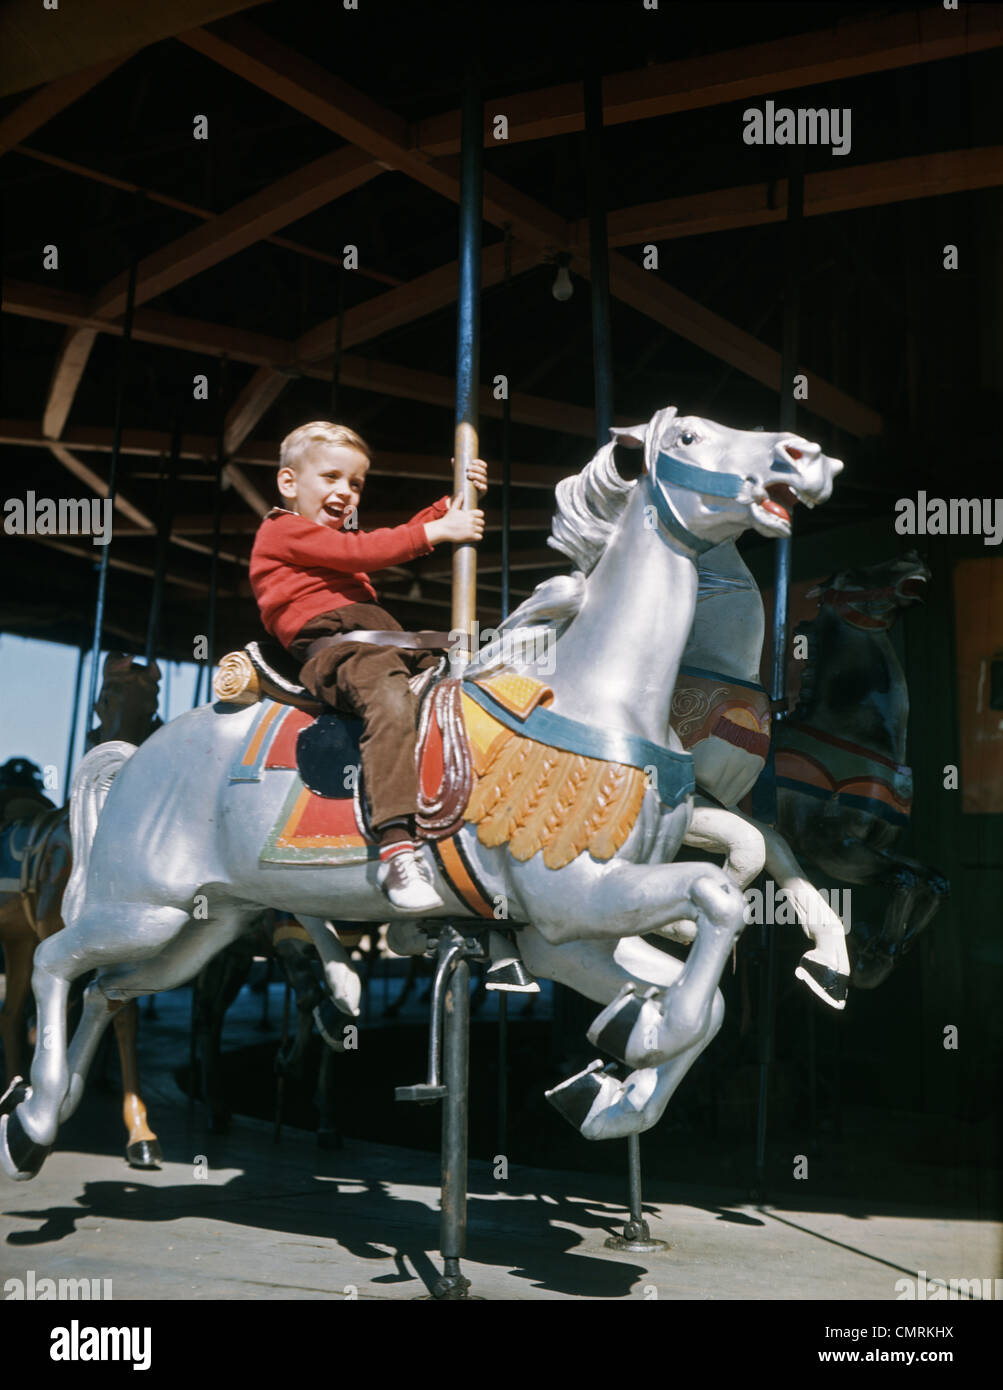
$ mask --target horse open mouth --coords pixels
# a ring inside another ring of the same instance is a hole
[[[900,597],[910,597],[922,601],[925,597],[927,586],[927,581],[923,576],[908,576],[897,584],[897,591]]]
[[[797,495],[789,485],[780,483],[770,485],[766,490],[768,499],[761,503],[762,509],[772,513],[789,523],[794,508],[799,500]]]

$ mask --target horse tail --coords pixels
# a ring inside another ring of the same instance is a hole
[[[99,818],[113,780],[126,762],[136,751],[137,746],[119,739],[99,744],[83,759],[73,777],[70,800],[70,827],[73,852],[73,868],[64,894],[61,912],[65,923],[71,924],[82,907],[91,849]]]

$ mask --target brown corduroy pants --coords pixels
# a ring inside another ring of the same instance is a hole
[[[390,819],[415,815],[417,807],[417,779],[415,759],[417,700],[407,685],[410,676],[437,663],[437,654],[345,642],[307,658],[306,649],[320,637],[356,630],[403,630],[391,614],[374,602],[351,603],[312,618],[297,634],[287,649],[302,665],[299,681],[319,700],[341,713],[361,718],[364,723],[360,751],[371,824],[377,829]]]

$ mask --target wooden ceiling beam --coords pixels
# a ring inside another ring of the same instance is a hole
[[[442,484],[444,492],[450,490],[451,480],[444,457],[385,450],[379,450],[370,469],[370,476],[427,480]],[[122,454],[159,459],[170,454],[173,441],[169,432],[126,428],[122,430],[121,449]],[[538,465],[516,461],[511,464],[512,484],[518,487],[552,491],[569,470],[549,465]],[[71,428],[59,443],[74,451],[110,453],[114,434],[111,427],[80,426]],[[0,445],[49,448],[52,442],[46,439],[38,422],[0,419]],[[208,464],[202,473],[190,475],[191,480],[215,481],[210,465],[215,461],[216,440],[212,437],[186,433],[182,439],[180,459],[204,461]],[[279,441],[255,441],[247,443],[231,458],[231,463],[275,471],[278,465]],[[491,475],[490,486],[499,486],[500,478]],[[259,491],[260,502],[270,506]]]
[[[604,125],[610,126],[763,97],[797,89],[975,53],[1003,45],[1003,6],[996,4],[970,6],[962,13],[936,5],[890,15],[868,16],[810,32],[742,47],[692,56],[603,77]],[[584,129],[583,87],[580,81],[492,99],[484,104],[484,145],[494,146],[494,116],[506,114],[509,144],[578,132]],[[415,144],[426,156],[456,155],[460,147],[460,112],[455,110],[416,122]]]
[[[50,82],[34,93],[0,121],[0,154],[19,144],[84,95],[120,66],[126,54],[94,65]]]
[[[135,301],[138,306],[226,260],[259,241],[278,228],[295,222],[378,176],[380,167],[359,151],[350,147],[331,152],[282,178],[143,259],[137,267]],[[126,311],[128,273],[123,273],[95,295],[91,309],[96,318],[114,318]]]
[[[412,126],[303,55],[288,48],[244,20],[233,20],[177,35],[182,42],[358,147],[388,169],[398,170],[457,204],[460,197],[459,161],[452,159],[437,162],[414,146]],[[492,175],[483,178],[483,217],[500,227],[511,226],[513,236],[544,250],[563,247],[567,239],[567,221]]]
[[[291,357],[295,346],[281,339],[145,309],[137,312],[133,328],[133,338],[194,353],[227,354],[233,360],[271,366],[288,362],[291,373],[327,381],[330,371],[312,364],[296,364]],[[341,363],[342,384],[402,399],[414,399],[451,409],[456,385],[451,377],[346,354]],[[101,333],[121,334],[121,324],[92,318],[82,297],[66,291],[11,281],[4,286],[4,307],[7,312],[53,322],[72,323],[95,328]],[[568,435],[594,437],[594,415],[591,409],[517,392],[510,399],[512,420]],[[502,417],[502,402],[495,400],[492,388],[483,387],[480,396],[480,413],[493,419]]]
[[[15,148],[16,153],[86,179],[130,193],[142,192],[148,201],[178,210],[205,222],[217,216],[212,211],[103,172],[19,143]],[[300,256],[339,268],[343,265],[343,255],[324,251],[284,237],[271,235],[261,238],[266,244],[274,245]],[[400,278],[363,264],[358,267],[358,275],[396,288],[402,283]]]
[[[395,289],[374,296],[344,313],[342,329],[342,347],[347,349],[417,320],[456,301],[458,286],[458,263],[450,262]],[[237,451],[285,388],[289,379],[288,375],[262,368],[249,381],[227,414],[225,437],[228,454]],[[338,319],[328,318],[303,335],[295,344],[294,355],[297,362],[318,362],[333,356]],[[505,245],[499,243],[486,249],[482,256],[482,289],[503,281],[505,269]],[[514,276],[538,263],[539,255],[535,248],[517,242],[512,248],[511,270]]]
[[[1003,185],[1003,145],[918,156],[808,174],[804,181],[804,217],[813,217]],[[612,211],[608,216],[609,245],[624,246],[782,222],[786,219],[787,179],[748,185],[652,202]],[[584,219],[572,225],[573,244],[588,245],[588,222]]]
[[[609,258],[610,290],[618,299],[778,393],[781,389],[781,354],[727,320],[705,308],[615,251]],[[882,415],[801,366],[808,379],[805,409],[859,437],[882,434],[883,428]],[[587,258],[577,256],[572,264],[584,276],[588,276],[590,267]]]

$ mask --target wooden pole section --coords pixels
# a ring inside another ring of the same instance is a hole
[[[472,58],[465,71],[462,119],[461,186],[459,213],[459,269],[456,391],[454,447],[454,494],[461,494],[463,507],[474,508],[477,496],[467,477],[468,466],[478,455],[478,399],[480,327],[480,280],[482,204],[482,129],[483,111],[476,63]],[[472,543],[454,545],[452,572],[452,625],[454,643],[450,651],[450,675],[459,676],[469,661],[476,609],[476,545]],[[466,641],[461,644],[456,637],[466,633]]]

